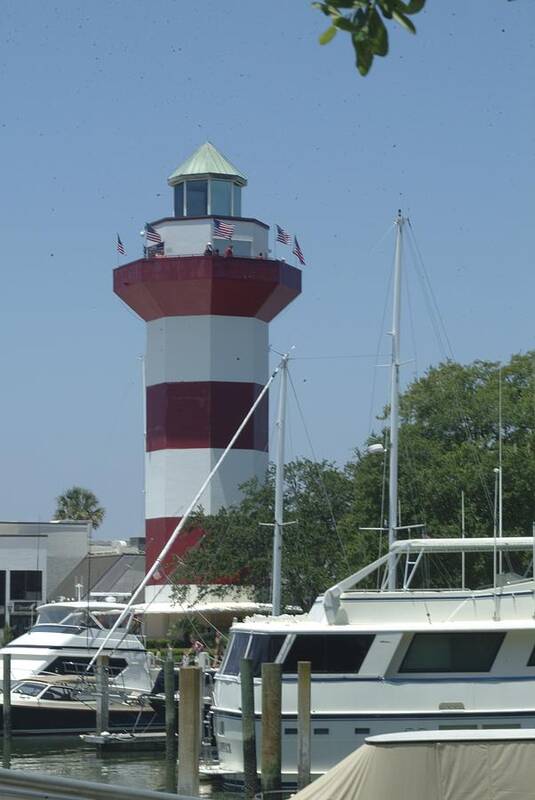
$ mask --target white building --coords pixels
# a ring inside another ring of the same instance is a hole
[[[9,624],[15,631],[24,630],[32,623],[36,606],[43,601],[55,599],[57,588],[63,579],[88,553],[92,525],[84,521],[57,522],[0,522],[0,629]]]

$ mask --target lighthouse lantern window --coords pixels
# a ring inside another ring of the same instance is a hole
[[[184,183],[180,183],[174,186],[174,209],[175,217],[184,217]]]
[[[208,205],[208,184],[207,180],[191,180],[186,182],[186,190],[187,216],[206,216]]]
[[[215,215],[221,215],[230,216],[232,213],[232,185],[229,181],[214,179],[210,181],[210,214]]]
[[[233,216],[241,217],[241,187],[237,184],[233,184]]]

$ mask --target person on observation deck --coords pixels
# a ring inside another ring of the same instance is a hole
[[[225,250],[224,255],[224,257],[233,257],[233,248],[232,244],[229,244]]]
[[[209,241],[206,245],[204,253],[204,257],[205,256],[213,255],[213,249],[211,241],[210,243]]]

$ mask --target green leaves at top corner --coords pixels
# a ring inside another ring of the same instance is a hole
[[[392,14],[392,18],[399,24],[403,27],[410,32],[414,34],[416,33],[416,29],[414,25],[410,19],[406,16],[398,11],[393,10]]]
[[[337,32],[337,28],[333,25],[325,30],[323,34],[319,38],[319,44],[323,45],[327,44],[333,39]]]
[[[388,51],[388,33],[383,21],[374,7],[371,14],[368,25],[369,33],[369,40],[374,54],[383,57],[387,55]]]

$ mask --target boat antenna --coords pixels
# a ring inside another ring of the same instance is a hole
[[[277,423],[277,442],[275,488],[275,520],[274,525],[272,577],[272,616],[278,616],[281,612],[281,574],[283,519],[284,475],[285,421],[286,411],[288,364],[289,355],[285,354],[282,359],[280,367],[279,403]]]
[[[296,524],[296,522],[284,522],[284,510],[283,506],[284,496],[285,431],[288,372],[288,362],[291,354],[283,354],[279,367],[280,376],[279,393],[279,401],[276,425],[277,429],[277,444],[275,470],[275,494],[274,523],[258,523],[262,526],[273,527],[272,592],[272,616],[279,616],[281,612],[281,582],[282,560],[282,546],[283,530],[286,525]]]
[[[391,371],[390,435],[389,474],[389,506],[388,537],[389,549],[395,542],[397,537],[398,519],[398,450],[399,416],[400,370],[400,332],[402,255],[403,227],[406,220],[399,209],[395,223],[396,227],[396,237],[394,283],[393,313],[391,334],[392,340]],[[390,552],[388,560],[388,590],[396,590],[396,572],[397,558],[395,552]]]
[[[461,490],[461,538],[464,539],[466,534],[465,523],[465,494],[464,490]],[[465,552],[463,549],[461,556],[461,587],[464,591],[466,582],[466,569]]]
[[[502,368],[500,365],[499,372],[499,382],[498,405],[499,420],[498,431],[498,536],[501,540],[503,536],[503,470],[502,466],[503,462],[503,440],[502,417]],[[499,562],[498,571],[500,575],[503,571],[503,554],[500,549],[499,556]]]

